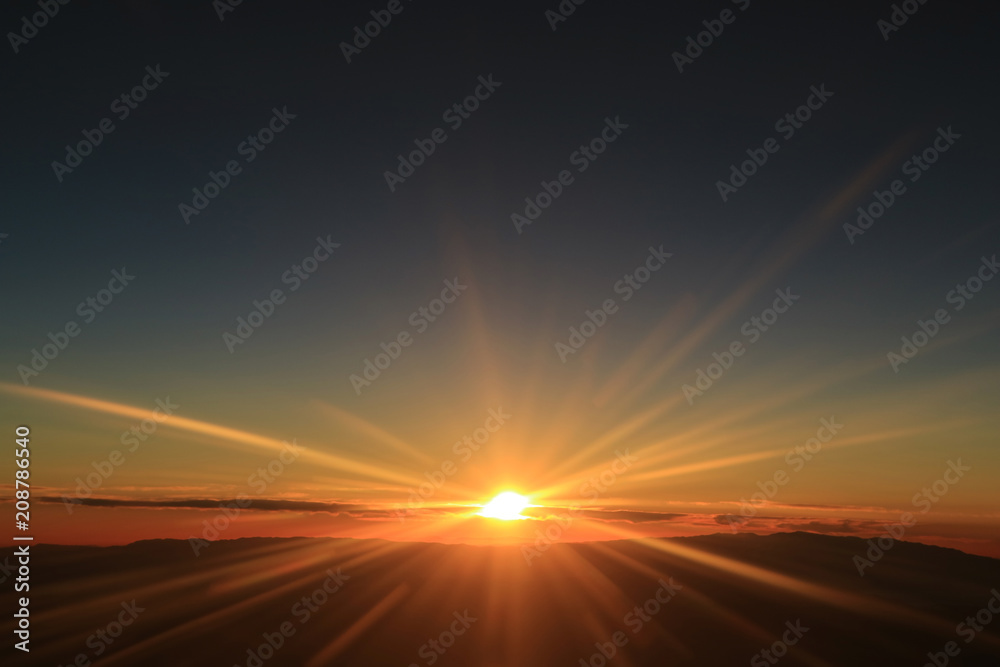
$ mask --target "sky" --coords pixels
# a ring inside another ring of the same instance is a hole
[[[891,30],[891,3],[843,3],[821,7],[751,1],[666,7],[590,2],[555,20],[558,4],[430,5],[404,0],[387,4],[111,2],[97,8],[67,3],[28,38],[9,38],[1,82],[8,92],[0,240],[0,413],[5,428],[30,427],[36,540],[70,544],[124,544],[138,539],[308,535],[483,543],[801,530],[872,538],[910,512],[905,538],[1000,557],[996,491],[1000,293],[996,207],[994,43],[984,9],[929,2]],[[528,520],[502,523],[469,514],[504,489],[529,496]],[[21,21],[38,7],[18,2],[1,10],[5,31],[30,32]]]

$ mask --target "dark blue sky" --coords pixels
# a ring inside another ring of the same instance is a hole
[[[881,358],[1000,245],[996,219],[996,48],[990,7],[928,2],[886,41],[875,23],[892,13],[890,3],[728,3],[585,3],[553,32],[543,14],[557,3],[431,4],[404,1],[402,10],[348,65],[340,46],[380,3],[244,2],[220,21],[210,3],[116,2],[94,7],[70,2],[23,46],[2,56],[5,128],[0,274],[4,287],[0,355],[7,382],[20,383],[17,368],[123,265],[138,277],[34,383],[124,400],[166,385],[185,389],[225,414],[242,415],[219,391],[262,404],[279,388],[291,397],[357,402],[358,410],[379,413],[382,404],[357,399],[347,379],[455,275],[473,284],[475,328],[441,326],[395,371],[408,381],[379,388],[390,406],[430,400],[411,393],[415,382],[464,396],[462,374],[480,349],[468,342],[476,329],[489,332],[488,350],[511,377],[562,368],[552,346],[658,245],[675,256],[602,333],[596,373],[610,375],[672,309],[693,303],[673,341],[693,332],[745,285],[754,286],[668,374],[652,383],[650,401],[677,391],[785,287],[804,295],[787,326],[777,327],[753,365],[809,358],[822,367]],[[997,289],[992,287],[949,328],[962,342],[910,369],[916,375],[996,364]],[[962,138],[853,245],[840,227],[900,174],[904,161],[933,142],[939,127],[952,127]],[[281,282],[282,273],[312,251],[319,235],[342,245],[234,355],[220,336]],[[571,163],[571,153],[599,134],[609,116],[629,126],[522,235],[509,218]],[[776,132],[775,121],[799,107],[821,84],[834,93],[726,203],[715,184]],[[414,174],[390,193],[383,173],[440,126],[449,136]],[[177,207],[235,158],[243,171],[186,226]],[[106,116],[116,129],[60,183],[51,165]],[[671,55],[727,7],[736,19],[680,74]],[[441,115],[490,75],[501,84],[457,130],[450,129]],[[148,65],[170,73],[125,119],[114,118],[110,103],[143,80]],[[249,164],[237,146],[267,124],[275,107],[296,116]],[[0,24],[13,31],[35,5],[18,2],[4,7]]]

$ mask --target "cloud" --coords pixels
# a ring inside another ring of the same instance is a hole
[[[729,526],[734,524],[757,531],[799,531],[833,535],[844,534],[855,534],[867,532],[879,526],[876,522],[850,520],[852,519],[825,520],[808,517],[743,516],[739,515],[716,515],[714,519],[715,523]]]
[[[827,511],[834,511],[843,513],[852,512],[883,512],[890,510],[883,506],[868,506],[839,504],[835,505],[825,504],[776,503],[768,502],[766,506],[774,507],[804,510],[805,509]]]
[[[248,511],[271,512],[324,513],[364,520],[397,519],[396,509],[391,508],[348,503],[316,502],[294,500],[252,499],[248,506],[240,509]],[[237,503],[237,499],[194,499],[140,500],[94,497],[86,499],[72,499],[73,503],[85,506],[107,508],[127,508],[217,510],[224,505],[231,506]],[[624,510],[580,509],[576,516],[597,521],[620,522],[635,524],[670,521],[689,516],[688,514]],[[444,518],[459,515],[466,515],[475,510],[474,506],[431,506],[410,508],[409,516],[422,516],[426,518]],[[553,507],[533,507],[525,510],[524,515],[539,520],[552,519],[570,512],[569,508]],[[62,497],[45,496],[37,499],[43,503],[65,503]],[[248,499],[241,499],[242,504]]]
[[[848,519],[845,519],[838,522],[828,522],[813,520],[802,523],[794,522],[778,523],[777,528],[826,534],[860,533],[862,528],[858,523]]]
[[[85,499],[71,499],[74,504],[98,507],[123,507],[165,509],[217,509],[224,505],[230,506],[235,504],[246,510],[308,512],[323,512],[334,514],[366,509],[357,505],[337,503],[261,499],[240,499],[239,503],[236,499],[195,499],[150,501],[106,498],[89,498]],[[38,501],[52,503],[64,503],[61,497],[39,497]],[[244,508],[240,505],[248,500],[250,504]]]
[[[583,510],[582,515],[587,518],[610,521],[623,521],[631,523],[641,523],[661,521],[670,521],[688,516],[687,514],[677,513],[669,513],[649,512],[625,510]]]
[[[764,533],[784,531],[800,531],[836,535],[877,533],[878,526],[875,522],[844,519],[825,520],[813,517],[747,516],[726,514],[708,515],[615,509],[578,509],[574,516],[598,522],[618,522],[636,525],[685,520],[695,526],[705,520],[729,527],[736,525],[741,529]],[[394,508],[352,503],[322,502],[250,498],[250,504],[243,511],[271,512],[320,513],[365,521],[399,519]],[[139,500],[112,498],[73,499],[74,504],[93,507],[119,508],[218,510],[222,505],[232,506],[237,503],[237,499],[195,499]],[[474,506],[433,505],[409,509],[408,516],[429,519],[467,515],[474,510]],[[522,514],[533,519],[544,521],[563,517],[571,511],[569,507],[528,507]],[[62,497],[44,496],[39,501],[49,503],[65,503]],[[246,503],[248,499],[244,498],[239,502]]]
[[[690,515],[679,513],[667,513],[644,511],[596,509],[580,509],[575,511],[574,516],[601,521],[619,521],[631,523],[643,523],[674,520]],[[530,507],[523,511],[523,515],[539,519],[547,519],[559,517],[571,512],[571,508],[546,506],[544,507]]]
[[[715,515],[713,518],[716,524],[730,525],[732,523],[737,523],[741,525],[745,525],[761,523],[768,523],[788,520],[788,517],[768,516],[763,515],[749,516],[730,514],[723,514],[721,515]]]

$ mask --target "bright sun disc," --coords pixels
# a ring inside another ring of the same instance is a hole
[[[519,494],[507,491],[498,495],[483,507],[478,514],[483,517],[492,518],[503,520],[511,520],[524,519],[521,513],[530,503],[529,499]]]

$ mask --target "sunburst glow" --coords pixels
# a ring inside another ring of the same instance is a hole
[[[527,518],[521,515],[521,512],[530,505],[530,500],[526,497],[514,492],[507,491],[499,494],[483,507],[478,514],[483,517],[492,518],[508,521]]]

